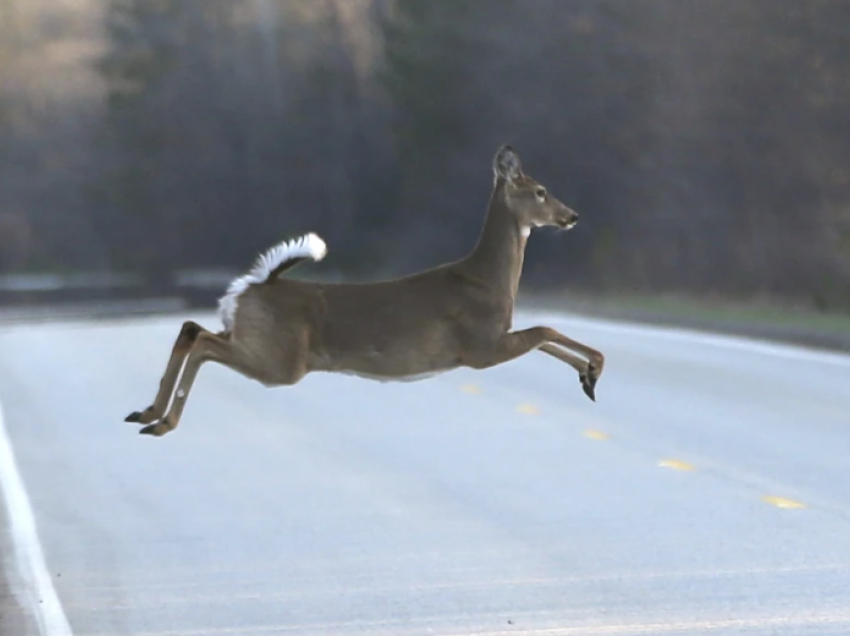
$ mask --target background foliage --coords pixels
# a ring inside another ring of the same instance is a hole
[[[582,214],[582,223],[569,235],[542,233],[530,243],[526,272],[528,284],[608,291],[686,292],[741,297],[770,294],[830,308],[850,306],[850,77],[850,4],[843,0],[96,0],[64,4],[39,0],[0,0],[0,272],[111,270],[140,272],[153,281],[167,281],[175,270],[202,267],[245,268],[258,251],[287,236],[316,229],[331,246],[325,267],[361,277],[403,273],[461,256],[477,238],[491,185],[490,159],[498,144],[508,140],[521,151],[527,171]]]

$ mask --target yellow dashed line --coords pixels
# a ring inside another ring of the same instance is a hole
[[[606,440],[610,438],[609,434],[599,430],[593,429],[588,429],[583,432],[584,436],[588,438],[593,440],[602,441]]]
[[[779,508],[790,509],[799,509],[807,507],[803,503],[783,497],[775,496],[765,496],[761,498],[764,502]]]
[[[658,466],[683,471],[691,471],[696,470],[694,466],[686,462],[680,460],[672,459],[663,459],[658,462]]]
[[[469,394],[481,394],[482,392],[481,388],[476,385],[472,384],[466,384],[461,387],[462,391]]]
[[[525,403],[518,406],[516,410],[520,413],[528,415],[536,415],[540,414],[540,410],[536,406],[532,404]]]

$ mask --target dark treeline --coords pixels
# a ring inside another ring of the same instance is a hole
[[[288,236],[315,229],[329,242],[329,259],[318,267],[362,278],[403,273],[461,256],[477,238],[489,194],[491,155],[506,140],[520,151],[527,170],[582,214],[582,223],[568,236],[543,232],[529,244],[527,282],[596,290],[681,291],[739,296],[776,295],[831,307],[850,306],[850,25],[850,3],[842,0],[99,0],[56,8],[44,0],[0,0],[0,273],[67,270],[128,270],[165,282],[179,268],[245,268],[257,252]]]

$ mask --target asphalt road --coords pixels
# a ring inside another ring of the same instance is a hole
[[[413,384],[381,384],[346,376],[312,375],[293,388],[267,389],[214,364],[203,367],[179,428],[163,438],[140,437],[123,416],[150,403],[181,319],[176,317],[114,321],[0,326],[0,475],[7,504],[0,537],[6,579],[16,596],[0,595],[5,636],[46,633],[50,636],[189,635],[414,635],[850,634],[850,357],[714,337],[520,313],[517,327],[546,322],[606,352],[608,364],[593,404],[583,395],[571,368],[537,353],[487,372],[459,371]],[[197,319],[217,327],[211,315]]]

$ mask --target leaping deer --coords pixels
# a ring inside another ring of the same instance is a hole
[[[314,233],[276,246],[265,252],[247,274],[233,281],[219,302],[219,315],[225,328],[216,334],[189,320],[184,323],[176,340],[153,404],[144,410],[131,413],[124,421],[146,424],[139,433],[160,436],[176,429],[201,364],[213,360],[269,387],[296,384],[309,372],[321,371],[350,374],[383,381],[408,381],[421,379],[461,367],[484,369],[507,362],[537,349],[575,368],[585,394],[595,401],[595,386],[604,366],[604,354],[543,325],[511,332],[514,305],[522,268],[526,243],[533,227],[550,226],[571,229],[579,216],[523,172],[519,155],[506,144],[493,157],[494,184],[485,223],[475,247],[465,258],[402,278],[372,283],[315,283],[282,278],[283,274],[305,260],[319,261],[326,255],[326,244]]]

